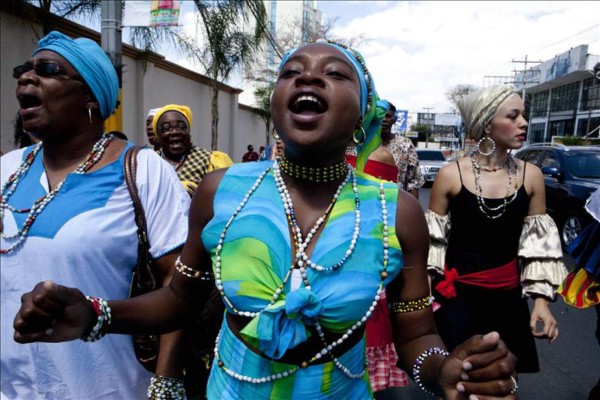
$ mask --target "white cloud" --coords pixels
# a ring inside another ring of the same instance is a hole
[[[546,60],[581,44],[589,44],[589,53],[600,54],[600,2],[504,2],[387,2],[386,7],[372,7],[365,13],[365,4],[350,2],[346,4],[360,7],[327,6],[324,1],[319,3],[327,18],[335,18],[335,10],[345,9],[344,19],[338,20],[334,34],[344,36],[365,35],[371,40],[359,49],[365,57],[376,82],[380,95],[393,101],[398,108],[407,108],[414,112],[422,111],[424,107],[434,107],[436,112],[447,112],[450,106],[445,97],[445,92],[457,84],[470,84],[481,86],[486,75],[512,75],[514,69],[523,69],[523,64],[512,63],[511,60]],[[361,14],[349,19],[347,15],[355,7]]]

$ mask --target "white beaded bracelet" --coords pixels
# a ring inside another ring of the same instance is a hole
[[[184,400],[185,396],[184,381],[181,379],[157,375],[151,378],[151,383],[147,392],[147,396],[149,399]]]
[[[437,347],[433,347],[426,350],[418,356],[413,365],[412,376],[413,374],[413,379],[420,389],[429,394],[436,397],[436,394],[425,387],[421,380],[420,374],[422,365],[426,358],[434,354],[438,354],[442,355],[446,357],[449,355],[448,351]]]

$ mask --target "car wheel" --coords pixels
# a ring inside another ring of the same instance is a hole
[[[566,249],[580,233],[583,226],[583,222],[580,215],[577,213],[572,213],[567,216],[562,226],[561,233],[561,240]]]

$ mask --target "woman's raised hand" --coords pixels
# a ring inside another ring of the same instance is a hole
[[[512,376],[516,376],[516,358],[509,350],[496,332],[492,332],[485,335],[475,335],[454,349],[442,364],[440,368],[440,377],[441,383],[445,390],[447,399],[464,399],[475,400],[506,398],[511,399],[516,398],[516,384]]]
[[[59,285],[51,281],[45,281],[37,284],[32,291],[23,295],[21,299],[22,304],[14,320],[14,340],[19,343],[44,342],[62,342],[80,338],[96,322],[97,316],[84,295],[79,290]]]

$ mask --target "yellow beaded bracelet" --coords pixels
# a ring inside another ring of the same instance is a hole
[[[395,313],[401,313],[417,311],[424,309],[432,305],[434,299],[433,296],[428,296],[417,300],[405,301],[399,301],[391,303],[389,305],[390,310]]]

